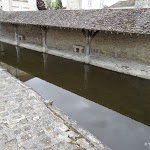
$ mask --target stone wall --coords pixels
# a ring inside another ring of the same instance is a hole
[[[73,47],[74,45],[85,46],[85,44],[86,42],[84,37],[81,31],[82,30],[71,30],[67,29],[63,30],[58,28],[59,29],[49,29],[48,33],[47,34],[47,46],[50,48],[54,48],[58,49],[69,50],[73,51]]]
[[[15,38],[15,33],[14,26],[10,24],[0,24],[0,36],[4,36],[12,40],[16,39]]]
[[[18,26],[18,34],[23,37],[23,40],[20,42],[25,42],[35,44],[42,45],[42,32],[40,27],[38,26],[33,26],[27,25],[29,26]]]
[[[138,61],[138,62],[142,62],[148,64],[150,64],[150,45],[149,40],[150,42],[150,36],[140,35],[139,36],[135,34],[131,35],[128,34],[124,35],[122,33],[120,34],[113,33],[115,34],[107,33],[108,34],[101,32],[93,39],[92,44],[92,54],[97,55],[97,54],[107,56],[111,56],[117,58],[121,58]]]
[[[120,33],[119,34],[115,33],[111,34],[110,32],[104,33],[106,32],[99,32],[93,40],[91,45],[92,49],[91,51],[91,55],[96,56],[110,56],[118,59],[121,58],[129,60],[133,60],[147,64],[150,64],[150,37],[148,34],[147,36],[143,35],[131,34],[133,35]],[[86,40],[81,31],[81,30],[62,29],[58,28],[50,28],[47,33],[47,44],[48,48],[52,49],[63,50],[68,50],[72,51],[74,50],[73,46],[76,45],[85,47],[84,48],[84,52],[82,53],[85,53],[86,45]],[[40,27],[38,26],[21,26],[21,24],[18,28],[18,34],[24,37],[24,40],[20,41],[20,43],[28,43],[32,44],[41,45],[42,47],[42,32]],[[14,28],[12,25],[8,24],[4,24],[0,26],[1,30],[0,31],[0,36],[4,36],[10,39],[14,40]]]
[[[98,35],[93,39],[91,47],[92,49],[90,54],[98,56],[96,55],[110,56],[116,58],[120,58],[138,61],[138,62],[142,62],[148,64],[150,64],[150,36],[140,35],[139,36],[135,34],[131,35],[127,34],[126,35],[114,33],[112,33],[114,34],[101,32],[101,33],[96,34]],[[81,30],[73,30],[51,29],[48,31],[47,38],[47,44],[49,48],[68,50],[74,51],[73,50],[73,46],[76,45],[83,46],[85,50],[86,46],[86,42],[85,38],[82,33]]]

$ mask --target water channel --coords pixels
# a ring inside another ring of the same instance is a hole
[[[122,74],[77,62],[50,55],[44,55],[41,53],[26,49],[21,48],[6,44],[1,43],[0,50],[0,66],[8,70],[11,74],[15,76],[26,84],[31,87],[46,99],[54,100],[54,105],[60,108],[73,119],[107,145],[113,150],[150,150],[150,81]]]

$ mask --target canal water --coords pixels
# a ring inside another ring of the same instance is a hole
[[[113,150],[150,150],[150,81],[114,72],[103,69],[82,63],[57,57],[50,55],[44,55],[38,52],[13,46],[7,44],[1,43],[0,48],[0,66],[8,70],[11,74],[15,76],[26,84],[31,87],[46,99],[53,100],[53,104],[61,109],[72,118],[78,122],[82,126],[89,131]]]

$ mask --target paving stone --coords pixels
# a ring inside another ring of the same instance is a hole
[[[4,111],[6,109],[4,107],[0,107],[0,112]]]
[[[81,147],[82,148],[83,148],[87,149],[89,146],[89,144],[85,139],[81,138],[82,139],[78,139],[77,142]]]
[[[15,139],[12,140],[5,143],[7,147],[12,147],[17,145],[17,140]]]
[[[23,147],[22,147],[17,150],[27,150]]]
[[[26,119],[27,118],[23,119],[20,121],[22,124],[25,124],[29,121]]]
[[[50,105],[46,106],[43,99],[35,92],[27,87],[23,85],[24,84],[11,76],[11,75],[4,71],[0,71],[0,124],[0,150],[78,150],[76,149],[83,150],[81,149],[94,150],[90,142],[88,143],[85,137],[68,126],[69,121],[67,122],[63,118],[63,116],[57,115],[55,107]],[[97,150],[111,150],[101,144],[99,145],[103,148]],[[91,140],[94,141],[94,139]]]

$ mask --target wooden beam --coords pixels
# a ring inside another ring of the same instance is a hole
[[[15,34],[15,40],[17,44],[18,45],[19,45],[18,32],[18,25],[12,25],[14,26]]]
[[[92,35],[91,39],[92,37],[92,41],[93,39],[99,32],[100,31],[95,31]]]
[[[47,40],[46,36],[48,31],[48,28],[46,27],[41,27],[42,33],[42,40],[43,48],[47,48]]]
[[[88,30],[87,29],[87,33],[85,29],[82,29],[82,32],[86,39],[86,56],[90,56],[91,48],[91,43],[93,39],[98,33],[100,31],[95,31],[95,32]]]

